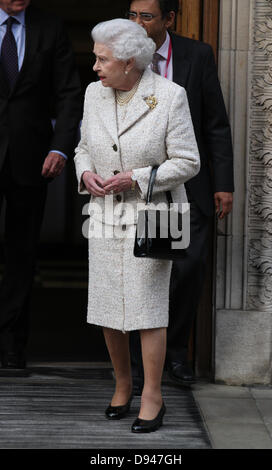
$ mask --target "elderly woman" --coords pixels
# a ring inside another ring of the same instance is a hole
[[[96,224],[97,231],[96,235],[89,234],[89,275],[88,322],[103,327],[104,336],[114,369],[116,382],[114,396],[105,412],[107,419],[121,419],[129,412],[132,395],[132,384],[129,349],[129,331],[140,330],[144,372],[144,383],[139,414],[132,426],[132,432],[153,432],[161,426],[165,410],[161,389],[161,382],[166,350],[166,328],[168,324],[168,300],[171,260],[140,259],[133,256],[133,249],[137,218],[136,205],[145,201],[151,168],[159,164],[154,191],[153,203],[166,202],[165,191],[171,190],[173,202],[187,202],[184,183],[198,173],[200,165],[198,151],[193,129],[185,89],[152,72],[149,67],[156,46],[141,26],[128,20],[116,19],[98,24],[92,31],[96,60],[94,68],[100,78],[99,82],[91,83],[86,90],[81,140],[76,150],[75,162],[80,194],[91,193],[92,210],[90,220]],[[123,210],[130,205],[136,211]]]

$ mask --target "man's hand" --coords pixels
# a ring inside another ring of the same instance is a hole
[[[42,176],[46,178],[54,178],[59,175],[60,175],[65,166],[66,162],[65,158],[61,155],[57,153],[53,152],[50,152],[46,158],[43,165],[42,172]]]
[[[215,194],[214,192],[214,197],[216,210],[216,214],[217,214],[219,219],[223,219],[227,214],[231,212],[232,208],[233,198],[233,194],[229,192],[216,192]]]

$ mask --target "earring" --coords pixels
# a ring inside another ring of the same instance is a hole
[[[128,75],[128,71],[126,70],[125,69],[125,74]]]

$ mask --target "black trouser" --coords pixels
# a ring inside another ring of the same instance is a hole
[[[205,216],[194,202],[190,200],[190,244],[187,250],[187,257],[173,262],[170,283],[169,314],[169,323],[167,331],[167,360],[182,360],[187,359],[188,351],[188,345],[192,326],[197,313],[197,309],[201,294],[205,278],[205,273],[208,251],[208,237],[210,217]],[[134,375],[142,375],[143,371],[139,333],[135,331],[130,333],[130,346],[132,370]]]
[[[8,157],[0,174],[0,211],[4,198],[6,202],[5,231],[4,254],[4,275],[0,287],[0,350],[20,352],[25,348],[28,336],[28,307],[34,275],[37,247],[45,205],[47,186],[37,187],[31,187],[18,185],[13,180],[9,166]]]

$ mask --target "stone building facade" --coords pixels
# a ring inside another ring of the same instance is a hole
[[[218,226],[217,242],[216,287],[215,329],[214,334],[215,381],[233,384],[271,384],[272,352],[272,0],[222,0],[221,4],[220,19],[219,74],[232,126],[235,158],[235,197],[233,211],[226,222],[220,222]]]

